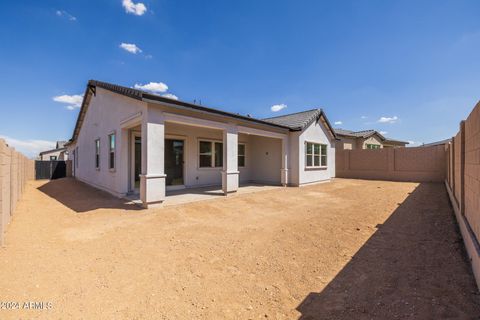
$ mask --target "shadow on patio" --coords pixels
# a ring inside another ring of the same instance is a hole
[[[350,261],[320,293],[313,292],[308,295],[297,308],[301,315],[300,319],[398,319],[402,318],[425,319],[478,319],[480,312],[480,299],[449,200],[444,185],[437,183],[422,183],[407,198],[378,229],[375,233],[352,258]]]
[[[61,178],[63,179],[52,180],[41,186],[37,189],[50,197],[60,202],[75,212],[80,213],[103,208],[108,209],[141,210],[142,208],[135,204],[125,199],[120,199],[113,196],[106,192],[97,189],[75,179],[71,178]]]

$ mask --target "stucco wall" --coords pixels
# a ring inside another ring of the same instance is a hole
[[[358,149],[367,149],[367,144],[380,145],[380,148],[383,148],[383,144],[379,138],[375,135],[372,136],[366,139],[359,139],[358,142]]]
[[[54,151],[42,154],[40,157],[40,160],[49,161],[51,156],[56,156],[57,158],[57,160],[68,160],[68,155],[66,154],[66,150],[59,151],[55,150]]]
[[[298,160],[298,167],[291,168],[294,170],[298,170],[299,174],[298,184],[300,185],[328,180],[335,175],[335,147],[336,141],[332,140],[324,125],[318,122],[314,122],[300,134],[298,138],[298,149],[292,149],[294,153],[298,150],[298,152],[295,156]],[[306,168],[305,159],[305,154],[306,142],[318,143],[327,145],[327,168]],[[294,185],[295,181],[293,181]]]
[[[276,139],[257,136],[250,136],[250,142],[251,148],[250,157],[253,164],[251,167],[251,180],[262,183],[275,184],[281,184],[281,153],[282,147],[280,139]]]
[[[128,192],[128,157],[123,157],[119,156],[129,147],[128,139],[128,135],[122,135],[120,125],[122,121],[146,109],[146,103],[140,101],[116,94],[98,87],[95,94],[92,98],[76,143],[68,147],[69,149],[69,154],[73,154],[73,150],[78,146],[77,160],[79,165],[73,164],[76,178],[114,194],[119,196],[124,195]],[[110,171],[108,167],[108,135],[113,132],[116,132],[116,170]],[[95,169],[95,140],[100,137],[100,170]]]
[[[356,139],[344,137],[340,137],[340,141],[337,141],[336,144],[336,149],[341,149],[350,150],[357,149],[357,143]]]

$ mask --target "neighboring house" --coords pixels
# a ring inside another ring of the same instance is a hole
[[[374,130],[353,131],[341,129],[335,129],[335,131],[339,140],[336,145],[337,148],[341,150],[343,149],[347,150],[360,149],[369,149],[392,148],[405,147],[408,143],[408,142],[397,140],[392,139],[388,139],[378,132]]]
[[[296,186],[328,180],[335,176],[335,151],[336,135],[322,110],[318,109],[263,120],[167,98],[126,87],[92,80],[88,83],[72,138],[67,145],[73,165],[73,174],[77,179],[121,197],[131,194],[139,193],[144,206],[165,201],[166,189],[173,189],[217,185],[221,185],[225,194],[237,191],[240,183],[252,182]]]
[[[453,139],[449,138],[444,140],[443,140],[430,143],[425,144],[425,143],[421,145],[424,147],[434,146],[441,145],[449,144],[452,140]]]
[[[39,156],[39,160],[45,160],[43,161],[54,160],[68,160],[67,148],[66,148],[65,144],[68,142],[64,141],[57,141],[56,144],[56,148],[51,150],[40,152]]]

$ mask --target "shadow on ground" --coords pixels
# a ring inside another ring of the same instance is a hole
[[[72,178],[61,178],[63,179],[52,180],[41,186],[37,189],[50,197],[60,202],[75,212],[80,213],[103,208],[106,209],[141,210],[141,207],[125,199],[120,199],[113,196],[108,193],[91,187],[84,183]]]
[[[460,234],[443,184],[421,183],[392,214],[384,224],[377,226],[378,230],[354,256],[351,260],[320,293],[310,293],[297,308],[301,315],[300,319],[468,319],[480,319],[480,300]],[[435,203],[431,199],[439,199]]]

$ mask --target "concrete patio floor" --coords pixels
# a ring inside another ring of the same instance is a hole
[[[169,206],[183,204],[200,201],[209,200],[225,197],[223,192],[221,186],[207,186],[209,187],[190,188],[186,188],[178,190],[167,190],[166,199],[161,206]],[[279,188],[283,188],[282,186],[261,184],[257,183],[248,183],[240,185],[240,186],[237,192],[227,195],[227,197],[233,197],[237,195],[252,193],[262,191],[271,190]],[[127,196],[128,200],[137,205],[141,205],[140,196],[137,194]]]

